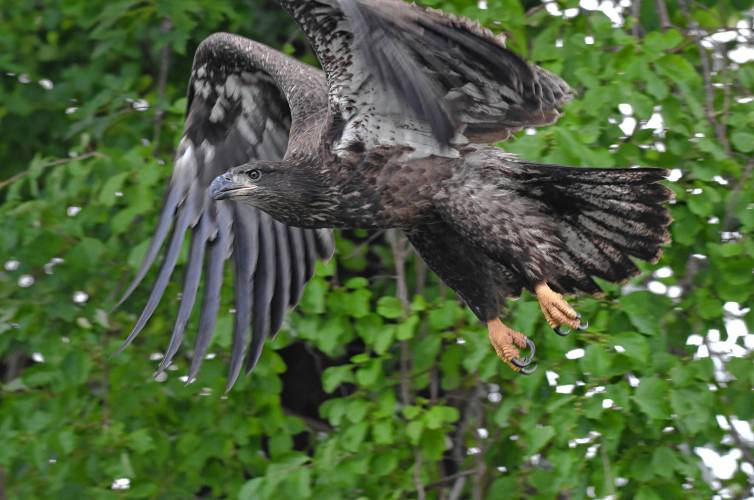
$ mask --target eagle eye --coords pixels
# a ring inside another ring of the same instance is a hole
[[[252,181],[256,181],[261,178],[261,174],[260,170],[256,169],[252,169],[247,171],[246,170],[246,174]]]

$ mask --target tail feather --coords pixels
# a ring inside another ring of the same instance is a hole
[[[611,226],[603,220],[583,214],[574,220],[563,221],[569,226],[576,225],[592,237],[606,240],[615,247],[635,257],[648,261],[652,261],[658,257],[658,248],[655,244],[659,241],[664,242],[668,239],[666,234],[660,235],[643,236],[639,234],[640,231],[635,230],[636,224],[629,220],[623,221],[628,227],[619,227]],[[645,235],[647,226],[642,226],[641,230]]]
[[[527,168],[520,170],[523,178],[519,179],[528,195],[540,199],[550,207],[552,216],[557,220],[564,247],[562,258],[564,265],[550,280],[554,288],[565,293],[578,291],[592,293],[600,290],[590,277],[597,277],[613,282],[622,281],[640,272],[632,258],[655,262],[662,254],[662,245],[670,241],[667,227],[671,221],[670,214],[663,204],[672,198],[672,192],[657,182],[665,178],[667,171],[660,169],[639,168],[633,169],[591,169],[529,164]]]
[[[630,201],[601,198],[596,197],[588,193],[583,193],[582,198],[584,204],[597,211],[606,212],[621,218],[625,218],[639,222],[653,224],[653,225],[659,220],[668,219],[668,213],[662,206],[655,204],[644,202],[634,202]]]

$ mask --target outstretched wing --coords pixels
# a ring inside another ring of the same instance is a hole
[[[333,252],[333,240],[330,230],[306,230],[286,226],[250,205],[227,201],[213,201],[206,191],[213,179],[230,168],[254,159],[277,160],[285,155],[290,130],[309,126],[323,114],[328,102],[323,73],[265,46],[237,36],[217,33],[204,41],[197,50],[188,91],[188,107],[184,134],[177,152],[174,169],[155,234],[142,265],[121,302],[134,291],[156,259],[172,227],[172,232],[153,289],[146,305],[123,347],[127,346],[144,327],[160,300],[174,270],[187,231],[192,232],[180,305],[170,343],[159,370],[166,369],[182,342],[187,322],[194,305],[203,274],[204,283],[198,334],[189,379],[195,377],[205,354],[217,320],[225,263],[232,259],[235,285],[235,309],[233,345],[228,388],[237,380],[245,353],[247,371],[251,370],[259,358],[265,337],[278,332],[287,309],[298,302],[305,284],[313,275],[316,258],[329,258]],[[306,103],[302,108],[292,105],[300,102]],[[251,341],[247,341],[251,325]]]
[[[400,0],[280,0],[282,4],[300,25],[309,39],[328,77],[330,105],[334,121],[333,150],[369,148],[381,144],[404,144],[417,149],[442,150],[459,131],[472,141],[492,142],[507,138],[511,132],[522,127],[550,123],[559,116],[559,109],[571,96],[571,90],[560,78],[541,68],[529,64],[505,47],[503,40],[473,21],[407,4]]]

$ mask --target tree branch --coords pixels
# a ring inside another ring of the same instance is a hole
[[[466,477],[475,473],[476,470],[471,469],[462,471],[446,476],[439,480],[431,483],[426,486],[426,490],[432,489],[443,486],[446,483],[460,479],[465,479]]]
[[[94,151],[77,156],[68,158],[57,159],[41,165],[37,168],[44,169],[61,165],[76,161],[83,160],[94,157],[105,157],[101,153]],[[21,179],[29,174],[29,170],[27,169],[12,176],[0,182],[0,190],[11,184]]]
[[[631,3],[631,17],[633,18],[633,22],[631,28],[631,33],[635,38],[640,39],[641,37],[641,27],[640,20],[641,4],[641,0],[633,0]]]
[[[471,409],[472,403],[476,393],[476,386],[471,391],[465,392],[466,396],[462,399],[467,402],[462,412],[462,417],[460,422],[457,427],[453,442],[452,456],[459,467],[463,462],[464,458],[465,446],[464,439],[469,420],[472,413]],[[462,496],[464,487],[466,482],[466,475],[457,478],[452,488],[449,496],[449,500],[457,500]],[[476,472],[476,469],[471,469],[472,473]]]
[[[404,238],[399,235],[396,229],[389,229],[386,234],[390,244],[394,260],[396,285],[396,294],[402,305],[404,318],[408,314],[410,307],[406,274],[406,243]],[[411,392],[411,378],[410,355],[407,341],[400,341],[400,382],[402,404],[409,405],[414,401]],[[417,495],[417,499],[422,500],[426,498],[425,488],[421,478],[422,460],[420,451],[416,448],[414,455],[413,477]]]
[[[704,87],[705,91],[705,115],[712,126],[718,140],[721,144],[728,155],[732,154],[725,124],[718,121],[714,107],[714,89],[712,82],[711,67],[707,52],[702,43],[701,29],[697,22],[691,17],[686,0],[678,0],[678,4],[690,30],[690,35],[694,40],[697,46],[702,66]]]
[[[671,27],[672,27],[669,16],[665,0],[655,0],[656,7],[661,26],[664,31]]]
[[[477,434],[478,453],[474,456],[475,464],[475,473],[473,477],[473,483],[472,496],[473,500],[483,500],[484,484],[487,468],[484,459],[484,444]],[[483,387],[477,377],[475,388],[472,399],[473,404],[471,407],[476,418],[478,427],[484,426],[484,411],[480,401],[483,394]]]
[[[155,153],[159,148],[160,140],[164,114],[164,101],[167,82],[168,72],[171,60],[171,49],[169,43],[165,43],[161,51],[160,64],[158,75],[157,96],[158,101],[155,115],[153,141]],[[169,18],[165,18],[162,23],[160,31],[163,36],[171,31],[173,27],[172,22]]]

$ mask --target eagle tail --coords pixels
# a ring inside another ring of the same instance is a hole
[[[640,272],[631,257],[652,262],[657,261],[662,253],[662,245],[670,241],[668,226],[672,219],[664,203],[672,199],[672,191],[658,183],[668,175],[667,170],[651,168],[605,169],[597,168],[578,168],[547,165],[525,164],[519,173],[522,190],[529,196],[537,198],[547,206],[557,223],[563,247],[560,257],[564,264],[549,282],[553,289],[561,293],[585,292],[590,293],[600,292],[591,277],[597,277],[613,282],[620,282]]]

